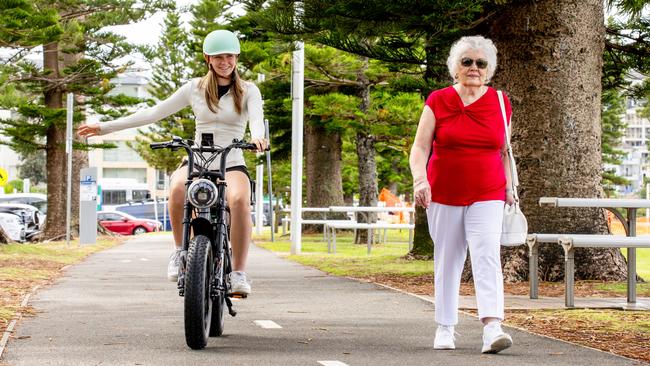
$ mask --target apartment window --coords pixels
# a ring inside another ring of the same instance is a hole
[[[116,205],[123,204],[127,202],[126,197],[126,190],[107,190],[102,192],[102,205]]]
[[[126,141],[116,141],[106,140],[105,143],[111,143],[117,146],[116,148],[112,149],[103,149],[103,161],[110,162],[145,162],[136,151],[132,149],[127,145]]]
[[[156,170],[156,189],[159,190],[164,190],[165,188],[166,173],[162,170]]]
[[[103,178],[132,178],[136,179],[138,183],[146,183],[146,169],[142,168],[103,168]]]

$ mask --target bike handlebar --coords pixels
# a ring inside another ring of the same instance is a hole
[[[225,167],[226,157],[231,149],[235,148],[247,150],[257,150],[257,145],[242,140],[234,139],[232,143],[226,147],[210,146],[195,146],[193,140],[184,140],[176,136],[175,135],[171,141],[150,143],[150,147],[152,150],[165,148],[176,149],[182,148],[186,150],[190,163],[194,163],[194,153],[205,153],[222,154],[221,159],[221,168]],[[223,172],[218,175],[223,179]],[[265,150],[266,151],[270,150],[270,146]]]

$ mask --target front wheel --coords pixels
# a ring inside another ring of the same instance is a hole
[[[211,321],[211,326],[209,335],[212,337],[218,337],[222,335],[224,330],[224,326],[226,302],[225,298],[227,291],[227,286],[226,282],[230,266],[228,260],[230,256],[221,254],[221,258],[218,259],[218,265],[215,270],[215,275],[219,276],[221,273],[221,283],[222,287],[217,296],[213,300],[212,316]]]
[[[184,303],[185,336],[187,345],[193,349],[203,349],[207,344],[209,337],[212,315],[212,300],[210,294],[210,285],[213,255],[209,238],[202,235],[198,235],[190,242],[188,254],[185,280]]]

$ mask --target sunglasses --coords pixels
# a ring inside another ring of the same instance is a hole
[[[484,59],[477,59],[475,60],[471,58],[466,57],[461,59],[461,65],[465,67],[470,67],[475,63],[477,68],[481,69],[485,69],[488,65],[488,61]]]

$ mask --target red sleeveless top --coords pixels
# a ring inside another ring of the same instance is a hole
[[[505,200],[506,177],[501,157],[501,151],[505,142],[504,126],[496,90],[490,87],[484,95],[466,107],[454,87],[450,86],[431,93],[425,103],[430,107],[435,117],[435,128],[431,154],[427,168],[427,175],[431,190],[432,202],[456,206],[466,206],[479,201],[498,200]],[[512,113],[509,100],[504,94],[506,113],[509,122]]]

